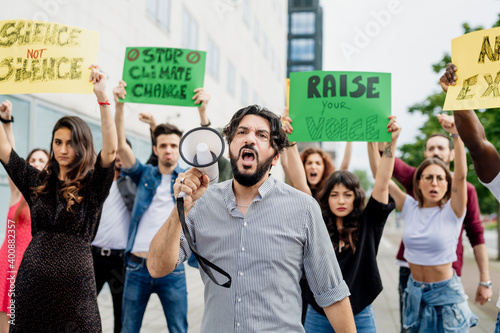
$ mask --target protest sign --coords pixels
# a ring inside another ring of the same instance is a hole
[[[391,73],[353,72],[335,72],[313,71],[290,73],[290,101],[289,112],[294,130],[290,137],[291,141],[351,141],[390,142],[391,134],[387,132],[388,117],[391,113]]]
[[[123,79],[127,84],[125,102],[185,106],[197,106],[192,99],[194,95],[193,89],[204,87],[205,64],[206,52],[194,50],[170,48],[150,47],[127,47],[123,73]]]
[[[99,33],[97,32],[61,24],[29,20],[9,20],[0,22],[0,94],[45,93],[93,93],[93,84],[89,82],[90,72],[89,66],[96,63],[99,39]]]
[[[500,75],[500,27],[491,29],[478,31],[466,34],[452,40],[452,62],[458,67],[457,75],[458,79],[456,86],[449,86],[443,110],[462,110],[500,107],[500,95],[499,91]]]

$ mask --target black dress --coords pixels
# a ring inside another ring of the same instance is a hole
[[[354,253],[351,247],[344,248],[340,253],[337,248],[335,251],[339,265],[341,269],[343,277],[348,286],[351,293],[350,300],[353,313],[355,316],[373,302],[382,290],[382,283],[376,260],[378,249],[386,221],[390,213],[395,207],[395,202],[390,195],[388,204],[381,203],[371,197],[358,220],[356,251]],[[323,309],[317,304],[311,291],[308,288],[306,296],[309,303],[318,313],[325,315]]]
[[[15,283],[15,293],[12,298],[14,302],[11,319],[10,332],[102,332],[100,316],[98,307],[91,249],[91,242],[95,236],[100,219],[103,203],[109,192],[114,177],[114,163],[108,168],[101,167],[100,153],[96,161],[94,170],[88,172],[83,181],[79,193],[83,198],[81,203],[72,205],[72,212],[66,211],[66,201],[59,192],[62,182],[54,174],[49,183],[48,192],[33,200],[31,188],[40,184],[38,177],[39,171],[32,167],[12,150],[8,164],[4,166],[13,181],[29,204],[32,218],[32,240],[25,252]]]

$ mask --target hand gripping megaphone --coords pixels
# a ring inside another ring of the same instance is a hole
[[[203,127],[198,127],[187,132],[182,138],[179,145],[180,157],[189,165],[196,168],[201,172],[208,175],[211,184],[217,183],[219,174],[218,167],[218,162],[224,153],[225,145],[221,134],[217,131],[211,128]],[[187,227],[184,214],[184,200],[186,193],[180,192],[177,198],[177,208],[181,224],[185,237],[192,252],[198,261],[200,266],[214,283],[225,288],[230,288],[232,279],[230,275],[222,269],[205,258],[198,252]],[[225,283],[220,283],[214,275],[212,269],[228,279]]]
[[[211,184],[217,183],[219,175],[218,166],[218,162],[224,153],[225,147],[224,139],[220,133],[214,129],[205,127],[198,127],[187,132],[182,138],[179,145],[180,157],[189,165],[196,168],[201,172],[208,175]]]

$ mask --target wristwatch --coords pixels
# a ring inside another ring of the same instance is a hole
[[[483,281],[479,282],[479,285],[482,286],[489,288],[492,288],[492,282],[490,281],[486,281],[484,282]]]

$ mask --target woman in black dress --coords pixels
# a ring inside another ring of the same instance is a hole
[[[11,315],[11,332],[102,332],[97,302],[91,250],[90,244],[96,233],[103,203],[108,193],[113,180],[115,155],[117,143],[116,132],[113,118],[106,95],[106,76],[100,72],[96,66],[91,66],[91,79],[94,84],[94,91],[100,106],[102,138],[103,147],[96,159],[90,127],[79,117],[62,117],[53,128],[49,162],[46,167],[40,172],[18,156],[8,142],[4,131],[0,128],[0,159],[10,177],[21,192],[29,205],[32,219],[32,240],[25,253],[17,277],[13,299],[15,307]]]

